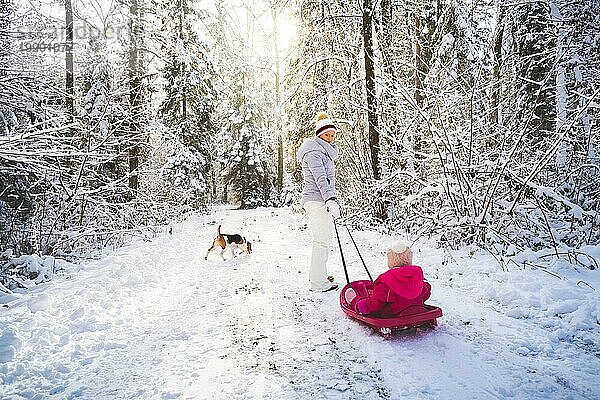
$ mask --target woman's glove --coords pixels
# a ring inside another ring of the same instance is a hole
[[[329,199],[325,202],[327,209],[327,210],[332,216],[334,220],[340,217],[340,208],[339,204],[336,199],[333,197]]]

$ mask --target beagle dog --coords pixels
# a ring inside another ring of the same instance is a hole
[[[207,260],[208,256],[211,251],[221,247],[220,257],[224,260],[223,253],[229,248],[233,257],[237,257],[237,254],[235,253],[235,249],[240,249],[243,253],[245,252],[249,254],[252,252],[252,247],[251,242],[247,241],[246,238],[238,234],[222,234],[220,231],[221,225],[219,225],[217,231],[217,237],[213,241],[212,246],[208,250],[204,259]]]

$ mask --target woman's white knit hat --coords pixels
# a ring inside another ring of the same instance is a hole
[[[395,267],[399,267],[403,266],[412,265],[412,258],[413,254],[411,249],[403,243],[401,241],[397,241],[388,249],[387,253],[388,267],[390,268]]]
[[[337,129],[331,118],[324,112],[319,112],[316,118],[317,120],[315,126],[315,135],[317,136],[326,131],[330,130],[337,131]]]

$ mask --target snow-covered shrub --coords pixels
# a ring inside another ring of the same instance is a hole
[[[22,255],[14,258],[12,250],[5,250],[0,256],[0,290],[6,293],[10,293],[16,289],[26,289],[33,285],[49,281],[58,273],[68,273],[75,270],[76,266],[63,260],[50,256],[39,256],[35,254],[27,255]]]
[[[12,110],[5,106],[0,106],[0,136],[8,136],[12,133],[14,129],[18,124],[17,118],[15,114]]]

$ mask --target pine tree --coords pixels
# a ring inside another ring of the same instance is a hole
[[[230,136],[224,156],[227,160],[224,164],[228,166],[225,176],[226,183],[234,191],[242,209],[269,205],[270,197],[274,179],[268,160],[272,158],[267,149],[267,136],[268,132],[263,125],[264,119],[258,106],[249,94],[242,81],[237,85],[232,104],[231,116],[223,128]]]
[[[514,16],[513,37],[517,61],[517,79],[515,83],[517,87],[516,98],[517,96],[515,126],[526,126],[530,133],[527,136],[529,143],[539,144],[540,140],[555,132],[556,124],[556,101],[555,82],[556,44],[556,29],[551,19],[551,12],[547,2],[523,0],[514,6]]]
[[[163,171],[166,181],[172,184],[178,198],[196,208],[201,207],[209,193],[209,172],[211,156],[211,143],[215,134],[215,128],[211,118],[216,98],[212,83],[214,71],[206,50],[194,30],[193,23],[197,17],[197,13],[193,8],[193,0],[178,0],[174,2],[166,1],[162,3],[163,13],[164,50],[167,59],[163,74],[167,82],[165,86],[166,97],[160,108],[164,124],[168,130],[168,135],[165,139],[170,149]]]

